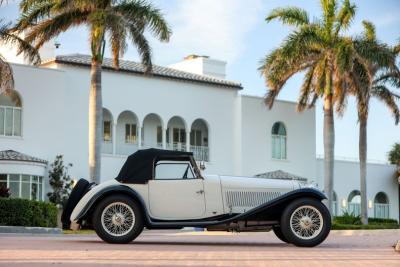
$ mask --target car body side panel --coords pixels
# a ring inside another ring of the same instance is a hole
[[[152,180],[148,181],[148,200],[149,206],[148,210],[150,217],[157,219],[171,220],[194,219],[200,219],[205,217],[206,206],[204,192],[204,183],[203,179],[189,179],[165,180],[159,179],[161,180]]]
[[[206,203],[206,210],[205,217],[212,217],[224,214],[225,213],[222,196],[221,185],[220,177],[217,175],[209,175],[205,177],[204,182],[204,191]]]

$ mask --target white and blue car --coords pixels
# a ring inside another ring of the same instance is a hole
[[[68,226],[73,222],[87,228],[93,228],[101,239],[110,243],[128,243],[135,239],[145,227],[149,229],[179,229],[185,227],[198,227],[205,228],[209,231],[273,231],[282,241],[299,246],[313,247],[324,241],[330,232],[331,218],[329,211],[321,201],[327,197],[317,189],[304,187],[297,181],[211,175],[203,175],[197,166],[191,152],[186,152],[152,149],[140,150],[128,157],[117,178],[97,185],[82,179],[74,187],[62,217],[63,225]]]

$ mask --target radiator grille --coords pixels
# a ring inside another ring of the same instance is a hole
[[[227,206],[230,207],[255,207],[280,196],[282,194],[279,192],[258,192],[238,191],[227,191],[226,194],[226,198]]]

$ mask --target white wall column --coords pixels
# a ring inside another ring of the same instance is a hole
[[[142,147],[142,127],[138,127],[138,148],[141,149]]]
[[[165,149],[166,149],[166,133],[167,129],[166,128],[162,128],[162,148]]]
[[[112,127],[112,154],[115,155],[116,153],[116,138],[117,140],[116,136],[117,138],[116,134],[116,130],[117,124],[113,122]]]
[[[189,152],[190,150],[190,130],[186,130],[186,151]]]

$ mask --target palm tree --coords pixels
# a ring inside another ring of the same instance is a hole
[[[40,64],[40,57],[38,51],[25,41],[17,35],[11,32],[10,23],[5,23],[0,18],[0,44],[5,44],[12,45],[17,48],[17,55],[23,53],[25,59],[35,65]],[[14,89],[14,82],[13,73],[12,69],[10,65],[6,60],[3,55],[0,54],[0,93],[8,92]],[[0,4],[2,3],[0,0]]]
[[[396,100],[400,100],[400,95],[395,93],[387,87],[387,83],[398,88],[400,87],[400,72],[396,65],[396,50],[378,42],[376,38],[375,27],[371,22],[363,21],[365,31],[362,37],[355,40],[355,47],[358,52],[358,54],[362,56],[368,71],[370,82],[359,87],[356,87],[354,93],[356,97],[357,103],[359,126],[359,149],[360,171],[361,214],[361,220],[363,224],[368,224],[367,193],[366,176],[367,138],[367,124],[369,109],[369,100],[373,97],[385,103],[394,117],[396,126],[400,118],[399,106],[396,104]]]
[[[20,4],[22,15],[16,27],[20,31],[27,31],[26,40],[39,48],[46,42],[73,27],[84,25],[88,27],[92,60],[91,65],[91,84],[89,98],[89,174],[92,181],[99,182],[100,174],[102,103],[101,82],[102,64],[106,37],[110,44],[115,67],[118,68],[119,60],[123,55],[127,47],[127,39],[130,39],[137,49],[144,67],[144,73],[152,72],[151,48],[144,31],[149,30],[159,41],[168,41],[171,33],[170,29],[159,10],[143,0],[51,0],[44,1],[38,0],[23,0]]]
[[[298,111],[302,111],[307,107],[313,106],[318,98],[323,98],[324,122],[324,190],[328,198],[327,206],[331,211],[333,195],[334,151],[334,109],[341,114],[345,106],[349,84],[354,82],[351,73],[357,55],[351,38],[343,36],[342,32],[349,27],[355,14],[356,6],[348,0],[344,0],[340,8],[335,0],[321,0],[322,17],[311,22],[309,16],[305,10],[295,7],[280,8],[274,9],[267,17],[265,21],[269,22],[276,19],[287,25],[295,28],[284,41],[280,47],[274,50],[261,61],[260,71],[265,78],[268,89],[265,101],[269,108],[272,108],[274,101],[288,79],[296,73],[305,72],[304,81],[300,89],[300,94],[297,107]],[[364,66],[360,64],[360,70],[364,70]]]

